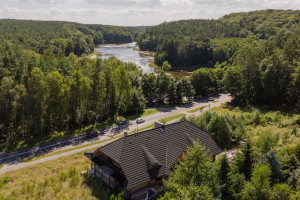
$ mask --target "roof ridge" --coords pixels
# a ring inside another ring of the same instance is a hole
[[[143,130],[143,131],[132,134],[131,134],[125,137],[132,137],[137,134],[139,134],[150,131],[150,130],[154,130],[159,129],[162,127],[157,127],[156,129],[154,126],[154,128],[146,130]],[[178,124],[186,121],[180,121],[178,122],[173,123],[169,124],[163,126],[165,127],[170,126],[176,124]]]
[[[120,155],[118,159],[119,164],[122,169],[122,167],[120,161],[121,157],[123,153],[124,144],[125,140],[125,137],[122,137],[123,139],[122,147],[120,151],[121,151]]]
[[[161,164],[155,157],[145,146],[141,145],[141,146],[144,151],[145,156],[146,154],[146,160],[150,163],[148,164],[147,162],[148,168],[149,169],[150,169],[157,166],[162,166]]]
[[[189,134],[185,132],[185,134],[187,138],[191,145],[192,143],[193,145],[194,140]]]

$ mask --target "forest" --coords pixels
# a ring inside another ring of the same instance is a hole
[[[114,120],[117,116],[125,114],[136,113],[142,112],[146,105],[155,105],[168,103],[173,104],[182,102],[184,98],[192,99],[194,96],[194,90],[190,81],[186,78],[175,78],[168,76],[163,71],[156,76],[153,74],[142,74],[135,64],[122,62],[112,57],[107,60],[83,58],[79,58],[72,53],[68,56],[57,55],[52,52],[48,52],[43,54],[35,53],[31,50],[23,49],[20,45],[16,45],[3,42],[0,50],[1,60],[0,65],[1,69],[0,96],[0,122],[1,138],[2,142],[24,138],[44,136],[56,132],[83,127],[87,125],[108,120]]]
[[[203,67],[213,67],[217,62],[221,63],[225,61],[230,62],[235,53],[246,45],[253,43],[263,43],[270,38],[274,36],[281,31],[293,31],[299,29],[300,15],[300,11],[284,10],[263,10],[244,13],[233,13],[220,18],[216,20],[206,20],[200,19],[188,20],[184,20],[160,24],[146,30],[137,37],[137,42],[141,50],[151,51],[155,52],[155,63],[160,66],[167,60],[175,69],[183,69],[191,71]]]
[[[62,54],[68,56],[71,52],[77,56],[82,56],[90,54],[94,51],[94,45],[106,43],[128,43],[133,41],[138,33],[138,29],[118,27],[116,26],[94,25],[88,25],[70,22],[50,21],[19,20],[6,19],[0,19],[0,40],[4,40],[15,44],[22,45],[25,49],[29,49],[41,54],[48,52],[51,52],[55,54]]]

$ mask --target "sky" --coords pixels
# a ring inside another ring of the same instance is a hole
[[[0,0],[0,18],[19,19],[46,20],[50,20],[69,21],[90,24],[102,24],[128,26],[139,26],[156,25],[166,21],[173,21],[183,19],[216,19],[232,12],[241,12],[266,9],[300,9],[300,0]]]

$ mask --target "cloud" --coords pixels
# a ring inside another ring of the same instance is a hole
[[[51,4],[63,4],[71,0],[7,0],[10,2],[15,2],[26,3],[30,2],[32,3],[36,3]]]
[[[32,19],[39,20],[56,20],[73,21],[83,23],[92,23],[118,25],[153,25],[161,23],[165,21],[171,21],[183,19],[199,18],[203,19],[212,18],[216,19],[232,12],[242,12],[254,10],[269,9],[300,9],[300,0],[9,0],[0,5],[0,18]],[[24,4],[19,3],[24,1]]]
[[[91,4],[106,5],[123,6],[140,6],[147,7],[160,6],[161,4],[161,0],[81,0],[82,2],[86,2]]]

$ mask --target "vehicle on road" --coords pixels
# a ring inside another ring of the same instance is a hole
[[[127,125],[129,122],[125,120],[123,120],[119,122],[118,125],[118,126]]]
[[[145,122],[145,120],[141,118],[138,118],[136,121],[136,123],[139,123],[137,124]]]
[[[208,99],[209,101],[213,101],[216,100],[212,97],[209,97]]]
[[[89,138],[97,137],[98,136],[98,132],[96,131],[90,131],[89,133],[88,131],[86,137]]]

